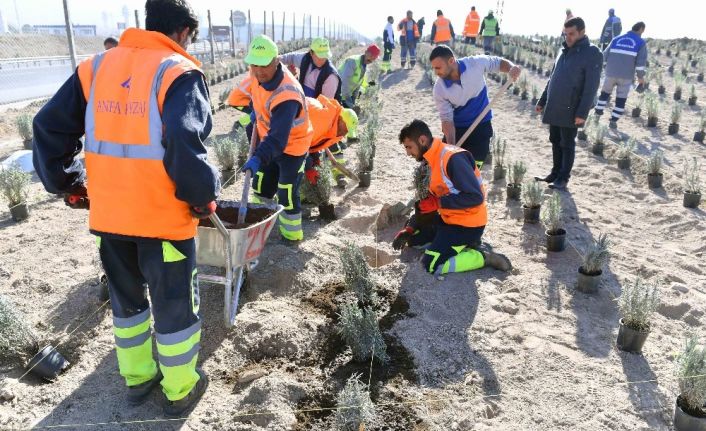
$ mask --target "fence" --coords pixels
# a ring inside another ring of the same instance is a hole
[[[124,7],[119,22],[110,19],[113,15],[103,12],[103,22],[79,25],[74,22],[70,27],[71,15],[66,0],[55,0],[42,11],[47,15],[64,18],[64,22],[53,25],[33,25],[19,21],[24,14],[18,13],[14,22],[12,16],[8,17],[7,33],[0,33],[0,105],[52,96],[73,72],[77,63],[104,49],[103,40],[110,34],[117,35],[129,26],[144,28],[144,12],[136,10],[131,11]],[[356,39],[363,38],[348,25],[329,18],[306,13],[256,10],[239,11],[229,10],[196,10],[200,25],[200,40],[190,45],[188,51],[206,65],[212,65],[229,57],[242,57],[251,39],[260,34],[266,34],[278,42],[325,37],[332,39]]]

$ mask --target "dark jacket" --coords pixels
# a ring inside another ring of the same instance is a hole
[[[548,124],[561,127],[575,127],[575,117],[586,119],[594,103],[595,96],[599,86],[603,59],[602,53],[598,47],[590,43],[589,38],[585,37],[578,41],[570,49],[564,41],[563,49],[554,65],[554,69],[537,105],[544,108],[542,122]]]

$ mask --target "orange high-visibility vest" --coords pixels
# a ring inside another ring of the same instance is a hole
[[[183,240],[195,237],[198,220],[192,217],[187,203],[176,198],[176,186],[167,173],[163,163],[165,149],[162,143],[164,128],[161,117],[165,95],[173,81],[187,71],[199,70],[200,63],[170,38],[158,32],[130,28],[123,33],[119,46],[96,55],[78,65],[78,74],[87,103],[85,118],[85,159],[88,181],[88,195],[91,202],[89,220],[90,230],[121,235],[172,240]]]
[[[480,24],[480,18],[477,11],[471,11],[466,18],[463,35],[466,37],[477,37],[479,32]]]
[[[269,133],[270,123],[272,112],[278,105],[286,101],[293,100],[299,102],[303,108],[293,122],[288,141],[283,153],[295,156],[300,156],[306,154],[311,144],[313,130],[310,122],[304,93],[300,84],[287,69],[282,67],[283,79],[279,86],[274,91],[268,91],[258,83],[256,79],[252,79],[249,91],[252,98],[253,108],[256,114],[258,135],[261,141]]]
[[[227,102],[230,106],[241,107],[248,106],[251,100],[250,87],[254,78],[247,76],[233,89],[229,95]]]
[[[406,36],[408,18],[403,18],[398,25],[398,30],[400,31],[400,35],[402,36]],[[414,22],[413,25],[413,33],[415,38],[420,38],[419,34],[418,27],[416,22]]]
[[[460,193],[454,186],[448,175],[447,167],[449,159],[455,154],[466,151],[465,149],[456,146],[443,143],[440,139],[435,138],[431,146],[423,156],[428,161],[431,173],[429,187],[430,193],[439,198],[451,194],[456,194]],[[479,205],[474,207],[461,209],[451,209],[439,208],[438,211],[443,221],[447,224],[457,225],[469,227],[479,227],[487,225],[487,209],[485,200]],[[475,165],[474,168],[474,174],[485,197],[485,189],[480,171]]]
[[[434,25],[436,26],[436,30],[434,40],[435,43],[450,41],[451,39],[450,21],[442,15],[435,20]]]
[[[337,136],[339,118],[343,108],[337,100],[320,95],[315,99],[306,97],[309,112],[309,116],[313,129],[313,135],[310,148],[308,153],[315,153],[326,149],[342,140],[343,136]]]

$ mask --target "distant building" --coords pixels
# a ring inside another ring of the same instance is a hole
[[[35,33],[43,34],[62,35],[66,34],[66,25],[33,25],[32,28]],[[79,25],[75,24],[72,26],[75,36],[81,36],[85,37],[90,36],[96,36],[97,34],[95,25]]]

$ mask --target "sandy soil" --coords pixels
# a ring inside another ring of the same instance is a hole
[[[592,156],[586,143],[579,143],[572,183],[561,195],[570,246],[562,253],[547,253],[542,226],[523,224],[520,204],[505,201],[505,181],[492,183],[490,168],[483,172],[489,186],[489,222],[484,240],[511,258],[515,268],[509,275],[488,269],[436,279],[422,271],[416,251],[395,252],[389,244],[400,223],[377,223],[382,206],[412,199],[411,172],[416,162],[406,156],[396,137],[401,127],[413,118],[425,119],[438,134],[440,127],[429,84],[420,68],[396,71],[383,77],[381,124],[372,187],[336,191],[337,222],[324,223],[311,216],[304,221],[306,240],[292,247],[272,236],[244,293],[236,327],[227,332],[222,325],[222,289],[218,286],[202,286],[203,336],[200,363],[212,379],[207,394],[187,420],[164,421],[157,393],[139,409],[126,406],[113,350],[110,311],[96,297],[97,254],[86,228],[86,213],[65,208],[61,200],[48,196],[37,182],[33,183],[32,218],[16,225],[5,210],[0,215],[0,291],[16,302],[47,340],[55,342],[84,322],[59,348],[73,364],[54,384],[44,384],[29,375],[17,382],[23,371],[8,364],[1,372],[14,399],[0,404],[0,427],[22,428],[67,425],[67,429],[83,429],[76,424],[103,423],[101,430],[333,430],[333,415],[330,410],[340,389],[350,374],[360,373],[378,407],[378,419],[365,429],[406,430],[669,430],[677,390],[672,360],[687,332],[697,330],[704,322],[705,286],[706,212],[682,208],[681,163],[685,157],[705,158],[706,147],[690,141],[706,96],[703,83],[698,85],[699,107],[685,110],[681,135],[667,136],[668,109],[662,109],[659,129],[646,129],[642,119],[624,118],[610,142],[634,135],[641,142],[637,152],[643,155],[657,146],[666,152],[665,189],[654,191],[647,188],[644,164],[636,163],[631,172],[617,170],[609,144],[605,158]],[[369,258],[382,300],[378,310],[391,359],[387,365],[355,364],[335,329],[337,307],[346,297],[338,267],[338,250],[344,240],[357,242]],[[551,155],[548,133],[527,102],[509,94],[497,101],[493,123],[495,132],[508,140],[507,160],[526,160],[529,177],[548,173]],[[615,348],[618,316],[616,301],[622,285],[638,274],[661,283],[662,301],[642,356],[623,353]],[[612,257],[598,294],[588,295],[575,291],[576,272],[588,243],[604,231],[613,239]],[[217,112],[213,136],[228,134],[238,114],[228,110]],[[240,194],[240,182],[223,191],[232,200]],[[542,86],[546,79],[530,73],[532,81]],[[489,83],[491,97],[496,95],[500,85]],[[199,268],[205,273],[219,273],[217,268]]]

